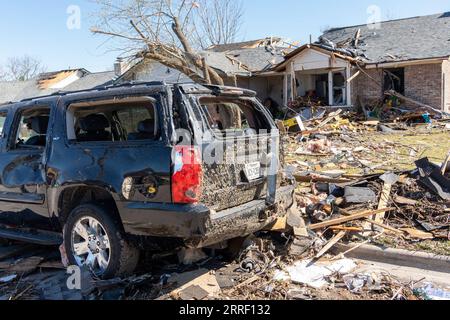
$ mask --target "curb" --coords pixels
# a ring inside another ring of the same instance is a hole
[[[346,256],[351,258],[385,263],[402,266],[423,269],[437,272],[450,273],[450,256],[437,255],[429,253],[417,251],[410,251],[402,249],[395,249],[381,246],[367,245],[363,245],[346,254]],[[355,245],[337,244],[334,248],[335,253],[343,253],[357,246],[357,244]]]

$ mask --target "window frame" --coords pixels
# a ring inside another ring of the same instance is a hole
[[[264,116],[266,122],[267,127],[267,135],[270,135],[270,132],[274,129],[272,125],[269,120],[268,116],[263,105],[257,100],[259,99],[249,97],[229,96],[202,95],[197,95],[193,98],[196,104],[199,109],[202,120],[205,124],[205,128],[210,131],[213,135],[215,139],[222,140],[226,140],[225,135],[219,135],[217,130],[213,129],[209,123],[208,116],[201,103],[201,99],[221,99],[228,100],[226,99],[235,100],[240,100],[244,102],[248,102],[252,104],[255,108],[255,109],[259,108],[262,110],[256,110]],[[235,132],[243,132],[247,129],[243,129],[241,130],[235,130]],[[245,134],[242,138],[246,138]],[[237,138],[234,135],[233,138]],[[220,130],[219,130],[221,132],[225,132]]]
[[[405,86],[406,82],[405,73],[406,70],[405,67],[399,67],[397,68],[384,68],[382,72],[383,72],[383,92],[390,89],[387,88],[388,82],[387,84],[386,78],[388,77],[392,79],[391,75],[392,75],[399,78],[399,82],[400,88],[398,88],[400,90],[396,90],[397,88],[395,88],[396,84],[394,80],[391,85],[395,86],[389,90],[394,90],[401,94],[405,94],[406,87]],[[397,75],[396,73],[400,73],[402,75]]]
[[[76,100],[68,100],[64,102],[63,115],[62,114],[63,130],[63,137],[65,145],[70,148],[88,147],[91,149],[99,149],[107,147],[127,148],[145,145],[161,145],[163,140],[161,120],[163,116],[160,98],[159,94],[151,95],[145,95],[121,96],[107,96],[92,98],[88,98]],[[153,104],[155,119],[159,135],[158,140],[150,140],[112,141],[80,141],[69,139],[68,134],[68,116],[67,118],[69,108],[73,105],[87,103],[97,103],[101,104],[103,102],[111,101],[111,104],[117,103],[118,104],[122,104],[135,102],[141,100],[145,100]]]
[[[27,106],[23,106],[19,107],[14,110],[14,116],[11,124],[8,130],[8,137],[6,145],[6,152],[28,153],[34,151],[39,151],[39,153],[44,153],[48,145],[48,134],[49,134],[52,121],[53,113],[53,109],[51,105],[47,104],[38,104],[40,105]],[[47,140],[45,146],[29,146],[25,148],[16,148],[16,140],[19,128],[23,113],[28,110],[32,110],[35,109],[48,109],[49,113],[49,122],[46,135]]]

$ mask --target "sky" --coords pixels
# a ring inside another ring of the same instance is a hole
[[[0,53],[0,66],[10,57],[19,56],[26,54],[41,59],[48,70],[56,70],[81,67],[93,72],[112,70],[115,59],[120,53],[111,51],[111,45],[105,44],[105,37],[91,34],[90,30],[97,7],[91,0],[16,0],[14,1],[0,1],[0,37],[2,41]],[[323,0],[244,0],[245,15],[240,38],[244,40],[263,38],[267,36],[280,36],[302,44],[308,42],[311,35],[314,41],[326,28],[364,24],[379,16],[383,21],[450,11],[450,0],[377,0],[343,0],[339,1]],[[72,18],[79,13],[81,18],[79,26]]]

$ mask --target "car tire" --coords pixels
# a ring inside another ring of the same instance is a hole
[[[64,226],[64,244],[68,258],[70,264],[80,266],[88,265],[93,273],[104,279],[127,276],[133,273],[138,263],[139,257],[139,250],[125,239],[123,229],[119,221],[103,208],[92,204],[84,204],[75,208],[71,213]],[[87,254],[80,255],[76,254],[87,250]]]

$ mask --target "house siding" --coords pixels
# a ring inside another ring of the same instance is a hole
[[[405,95],[407,97],[429,105],[436,108],[441,109],[443,96],[442,97],[443,87],[443,72],[442,63],[436,64],[429,64],[409,66],[405,67]],[[413,105],[407,106],[412,107],[418,107]]]

